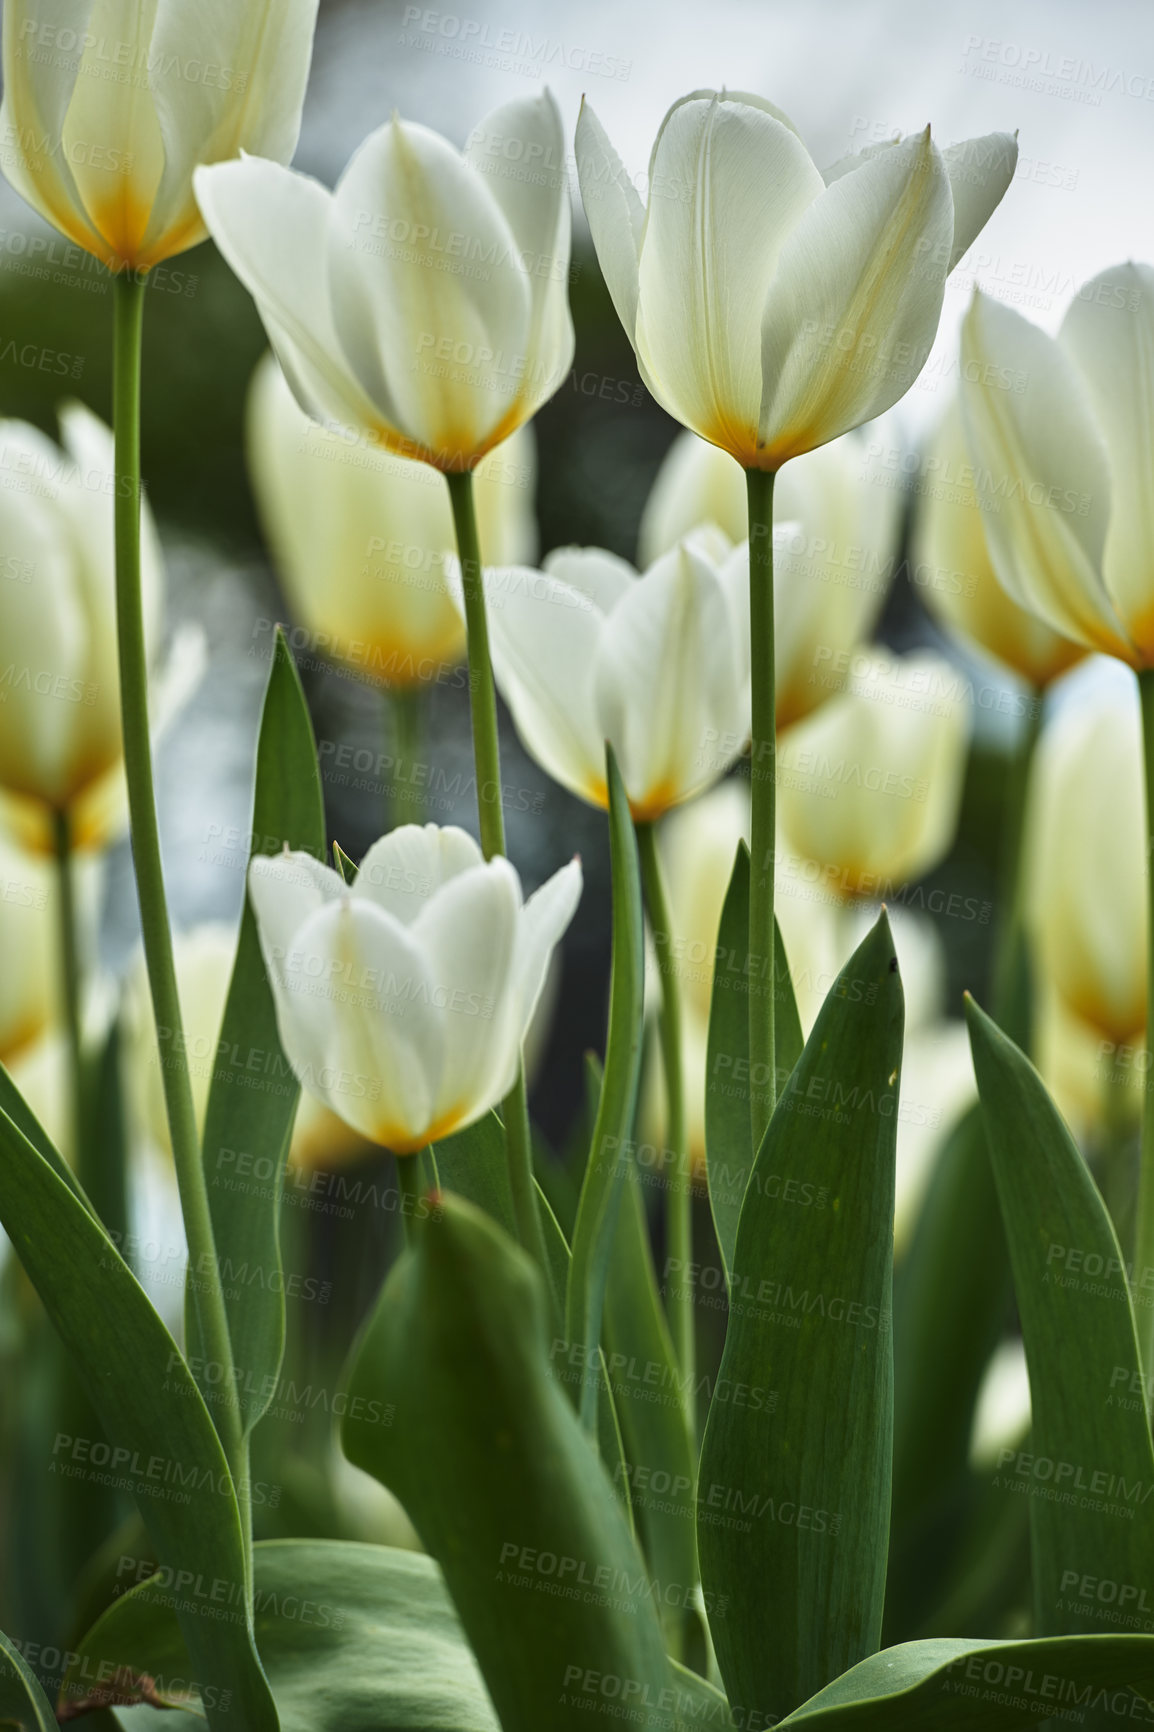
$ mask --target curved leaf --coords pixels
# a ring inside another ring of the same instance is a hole
[[[56,1716],[32,1669],[8,1637],[0,1632],[0,1724],[16,1726],[29,1732],[58,1732]]]

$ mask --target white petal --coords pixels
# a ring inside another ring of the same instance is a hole
[[[406,926],[413,926],[432,897],[448,882],[484,862],[478,843],[465,831],[455,826],[440,827],[430,822],[423,826],[402,825],[374,843],[364,857],[351,890],[354,899],[370,900]]]
[[[264,959],[272,981],[283,981],[285,957],[296,935],[310,916],[322,907],[338,899],[345,889],[336,871],[302,851],[288,851],[276,856],[257,855],[249,862],[248,885]]]
[[[635,341],[638,292],[638,268],[646,208],[596,116],[583,97],[575,135],[575,152],[582,200],[602,273],[620,320],[631,343]]]
[[[609,615],[635,582],[637,573],[626,561],[602,549],[591,547],[568,546],[553,550],[544,560],[543,571],[586,597],[603,616]]]
[[[304,411],[318,418],[327,418],[374,433],[382,433],[382,419],[390,424],[391,401],[375,406],[351,371],[339,341],[333,319],[327,275],[328,231],[333,198],[318,182],[279,165],[252,157],[198,169],[193,180],[203,218],[224,258],[253,297],[288,380]]]
[[[485,571],[485,587],[494,675],[526,750],[559,783],[593,804],[606,804],[604,742],[594,700],[594,672],[604,621],[599,609],[580,591],[552,576],[523,568]]]
[[[1101,273],[1078,292],[1066,314],[1057,340],[1077,366],[1110,455],[1111,509],[1104,554],[1104,578],[1117,611],[1148,663],[1154,661],[1154,268],[1132,262]]]
[[[651,819],[718,779],[741,752],[748,736],[748,699],[728,601],[716,569],[690,545],[681,543],[638,580],[607,622],[598,659],[596,691],[602,734],[613,743],[632,809],[637,817]]]
[[[681,103],[671,112],[655,150],[649,204],[640,257],[636,350],[664,405],[688,426],[743,460],[753,456],[762,397],[761,313],[784,246],[809,206],[824,192],[821,176],[797,136],[765,110],[721,98]]]
[[[369,136],[352,158],[335,190],[329,238],[329,270],[335,317],[345,351],[375,400],[396,402],[396,423],[444,468],[489,448],[528,416],[517,412],[528,388],[532,315],[529,279],[508,220],[480,174],[439,135],[425,127],[393,120]]]
[[[519,1000],[520,1034],[524,1035],[535,1013],[553,953],[572,920],[581,896],[583,879],[580,861],[576,857],[555,873],[528,899],[519,915],[516,949],[516,988]]]
[[[1101,566],[1110,512],[1111,485],[1108,457],[1089,397],[1077,370],[1057,343],[1013,310],[976,292],[963,326],[961,398],[963,419],[992,562],[1001,582],[1015,600],[1067,637],[1129,660],[1131,649],[1105,589]]]
[[[762,351],[765,387],[760,428],[764,467],[775,467],[882,413],[903,395],[922,368],[936,334],[952,237],[952,201],[945,167],[927,131],[868,159],[860,168],[834,182],[810,205],[784,246],[767,299],[763,296]]]
[[[748,533],[747,483],[741,467],[728,453],[686,430],[673,441],[657,475],[643,511],[638,540],[638,562],[644,570],[686,533],[703,523],[715,523],[734,544],[745,540]]]
[[[411,929],[427,960],[440,1017],[444,1063],[433,1111],[434,1121],[453,1129],[474,1119],[502,1098],[512,1055],[519,1052],[522,1031],[513,974],[521,896],[519,877],[507,860],[499,856],[453,878],[426,905]]]
[[[1005,133],[993,133],[945,147],[941,153],[949,177],[954,206],[954,230],[949,265],[951,272],[986,224],[1010,185],[1018,160],[1017,136]]]

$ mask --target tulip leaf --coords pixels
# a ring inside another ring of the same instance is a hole
[[[591,1145],[578,1205],[566,1299],[566,1334],[584,1369],[578,1403],[584,1424],[591,1429],[596,1422],[597,1370],[605,1294],[624,1170],[624,1152],[635,1112],[641,1061],[644,1003],[644,929],[639,857],[628,801],[612,748],[606,747],[613,919],[610,998],[605,1063]]]
[[[8,1637],[0,1632],[0,1725],[18,1727],[30,1732],[59,1732],[56,1716],[34,1672]]]
[[[649,1580],[593,1442],[550,1372],[547,1338],[548,1301],[540,1272],[510,1236],[470,1204],[446,1192],[439,1218],[426,1220],[388,1277],[356,1350],[341,1437],[348,1457],[398,1495],[428,1552],[438,1561],[505,1732],[568,1732],[598,1723],[603,1700],[589,1680],[608,1677],[655,1696],[673,1687]],[[386,1391],[398,1414],[395,1427],[372,1425],[357,1415]]]
[[[698,1571],[694,1517],[695,1448],[688,1431],[684,1387],[657,1285],[635,1159],[628,1159],[606,1294],[606,1361],[625,1452],[624,1473],[649,1569],[656,1586],[671,1653],[682,1653],[686,1625],[693,1620]]]
[[[356,1543],[288,1540],[259,1543],[253,1553],[256,1637],[277,1704],[283,1732],[499,1732],[497,1720],[436,1563],[418,1552]],[[172,1580],[162,1574],[133,1587],[108,1610],[82,1640],[64,1684],[64,1698],[76,1704],[97,1693],[118,1670],[126,1684],[146,1675],[162,1702],[188,1703],[189,1657],[172,1607]],[[166,1727],[170,1721],[143,1707],[120,1715],[127,1725]]]
[[[803,1053],[778,1101],[747,1189],[735,1244],[727,1337],[702,1449],[698,1497],[698,1542],[706,1598],[726,1602],[726,1615],[710,1624],[729,1700],[761,1715],[782,1716],[877,1647],[880,1634],[889,1518],[892,1423],[891,1287],[895,1141],[903,1017],[901,984],[885,912],[829,992]]]
[[[741,1208],[753,1164],[750,1116],[748,997],[754,974],[749,965],[748,931],[750,854],[743,840],[738,845],[721,918],[716,949],[707,1045],[705,1114],[706,1166],[710,1203],[727,1281],[729,1277]],[[775,1067],[779,1086],[787,1080],[802,1053],[803,1037],[781,933],[776,921]]]
[[[1108,1211],[1071,1136],[1032,1065],[972,1000],[967,999],[967,1017],[988,1142],[1009,1248],[1030,1380],[1032,1428],[1029,1450],[1003,1449],[995,1483],[1028,1499],[1032,1540],[1035,1628],[1043,1635],[1106,1632],[1154,1622],[1154,1455],[1146,1413],[1146,1394],[1126,1267]],[[1154,1297],[1148,1284],[1138,1286],[1145,1302]]]
[[[59,1153],[20,1092],[6,1068],[0,1063],[0,1110],[29,1142],[94,1219],[98,1219],[96,1212],[72,1169]]]
[[[251,904],[246,894],[235,961],[225,1009],[204,1126],[203,1153],[217,1256],[220,1266],[237,1378],[237,1397],[244,1430],[250,1431],[267,1407],[275,1388],[284,1347],[285,1305],[279,1227],[283,1175],[300,1088],[283,1053]],[[258,738],[253,820],[254,853],[278,853],[285,845],[323,859],[325,844],[324,815],[314,738],[301,683],[282,631],[278,628]],[[186,1302],[186,1331],[193,1363],[199,1365],[203,1350],[193,1304]],[[204,1367],[204,1390],[220,1399],[219,1368]]]
[[[1092,1730],[1151,1721],[1148,1696],[1154,1689],[1154,1639],[1143,1636],[1096,1636],[993,1642],[987,1639],[941,1638],[899,1645],[869,1657],[822,1690],[780,1724],[814,1732],[939,1732],[1022,1732],[1026,1728],[1067,1721]]]
[[[346,885],[351,886],[356,880],[359,869],[357,865],[335,839],[332,845],[334,865]]]
[[[246,1559],[237,1497],[217,1433],[183,1356],[136,1280],[99,1223],[6,1114],[0,1113],[0,1220],[71,1359],[77,1379],[99,1418],[108,1441],[57,1436],[53,1448],[61,1474],[114,1478],[132,1491],[161,1563],[218,1582],[243,1606]],[[196,1676],[231,1694],[232,1714],[208,1713],[211,1727],[235,1726],[238,1718],[255,1732],[275,1732],[277,1718],[244,1615],[217,1621],[183,1601],[182,1628]]]
[[[481,1119],[434,1145],[439,1180],[444,1189],[457,1193],[485,1212],[513,1237],[517,1236],[516,1217],[508,1171],[505,1135],[501,1120],[495,1111],[490,1111]]]

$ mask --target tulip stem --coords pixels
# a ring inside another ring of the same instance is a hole
[[[395,1157],[398,1190],[401,1198],[401,1211],[406,1243],[410,1247],[415,1243],[417,1232],[417,1223],[421,1215],[421,1204],[429,1187],[424,1155],[425,1151],[414,1154]]]
[[[386,827],[395,827],[405,824],[422,824],[425,820],[424,801],[414,773],[420,758],[422,736],[421,721],[422,694],[419,688],[397,688],[392,692],[393,752],[395,760],[395,784],[393,797],[386,812]]]
[[[682,1053],[681,1007],[666,890],[652,822],[635,822],[644,897],[657,958],[661,986],[660,1039],[667,1105],[666,1149],[671,1159],[671,1176],[665,1192],[666,1256],[668,1267],[688,1271],[692,1262],[692,1178],[687,1151]],[[692,1286],[684,1275],[678,1285],[670,1287],[668,1301],[670,1328],[682,1382],[689,1436],[697,1439],[695,1391],[696,1344]]]
[[[69,1059],[69,1087],[74,1171],[83,1189],[88,1190],[92,1177],[87,1159],[86,1097],[81,1016],[81,976],[71,839],[71,822],[67,811],[59,808],[54,814],[53,829],[58,881],[58,908],[61,978]]]
[[[506,852],[502,804],[496,695],[492,672],[480,553],[471,472],[446,473],[452,509],[465,604],[471,716],[481,845],[486,860]],[[553,1289],[534,1183],[531,1132],[523,1065],[502,1106],[509,1180],[520,1242],[540,1268],[548,1291]]]
[[[1143,669],[1137,674],[1142,714],[1147,836],[1146,865],[1148,908],[1147,931],[1147,1027],[1145,1043],[1148,1050],[1151,1044],[1151,1008],[1154,1004],[1154,833],[1154,669]],[[1154,1103],[1148,1066],[1142,1120],[1139,1189],[1137,1203],[1134,1266],[1135,1291],[1141,1291],[1147,1269],[1154,1269]],[[1135,1306],[1142,1362],[1148,1392],[1154,1385],[1154,1307],[1140,1303]],[[1148,1408],[1154,1405],[1148,1395]]]
[[[220,1401],[220,1391],[235,1389],[232,1346],[222,1289],[186,1054],[166,899],[155,798],[148,707],[147,664],[141,591],[140,483],[140,413],[143,312],[147,278],[128,270],[114,277],[115,329],[113,379],[116,486],[115,531],[117,622],[122,728],[132,847],[146,965],[156,1024],[163,1047],[161,1074],[191,1269],[197,1273],[188,1286],[199,1331],[201,1356],[213,1375],[205,1391],[243,1510],[246,1514],[247,1453],[237,1401]],[[244,1521],[246,1548],[250,1543],[249,1522]]]
[[[750,991],[749,996],[749,1062],[752,1145],[755,1158],[774,1108],[776,1095],[775,1012],[776,979],[774,901],[776,802],[776,719],[773,563],[773,509],[774,471],[747,470],[749,538],[752,702],[751,755],[751,868],[749,914]],[[755,989],[755,958],[761,958],[762,990]],[[757,1078],[765,1078],[765,1088],[758,1087]]]
[[[501,793],[496,695],[492,673],[481,561],[471,471],[446,473],[454,522],[466,615],[468,671],[480,838],[485,859],[506,853]]]

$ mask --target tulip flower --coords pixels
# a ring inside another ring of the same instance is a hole
[[[650,162],[648,207],[643,203],[591,108],[583,103],[575,137],[582,199],[603,273],[648,389],[674,418],[737,458],[744,468],[771,470],[883,412],[912,386],[934,342],[947,276],[983,228],[1011,181],[1018,153],[1015,139],[1001,133],[939,150],[928,130],[841,160],[822,177],[788,117],[756,94],[700,90],[675,103],[661,124]]]
[[[332,194],[310,178],[254,156],[198,170],[194,181],[204,219],[223,254],[253,296],[298,402],[315,419],[357,429],[376,444],[452,473],[470,471],[553,395],[571,364],[574,340],[567,298],[571,217],[560,118],[551,93],[503,104],[473,130],[463,156],[433,131],[395,118],[368,137],[352,159]]]
[[[301,1085],[363,1136],[400,1154],[412,1154],[472,1123],[509,1093],[520,1070],[522,1042],[544,983],[550,957],[572,917],[582,888],[579,862],[567,864],[524,903],[516,870],[501,856],[486,861],[467,832],[433,825],[400,827],[373,845],[349,888],[335,872],[302,852],[253,860],[249,886],[284,1050]]]
[[[953,840],[958,816],[969,734],[969,695],[950,665],[928,652],[898,657],[881,651],[861,653],[853,660],[848,688],[786,735],[779,755],[781,829],[794,852],[821,865],[823,888],[836,897],[893,894],[884,887],[922,876],[943,858]]]
[[[449,500],[440,478],[421,465],[361,445],[350,447],[339,436],[318,426],[300,410],[273,355],[259,365],[250,388],[248,416],[249,465],[264,526],[291,609],[338,662],[396,692],[438,679],[465,654],[465,628],[446,581],[446,559],[455,549]],[[521,563],[533,559],[536,539],[532,500],[535,463],[531,432],[524,428],[477,466],[476,502],[480,534],[494,564]]]
[[[45,220],[113,270],[146,270],[206,238],[191,179],[196,165],[237,157],[243,151],[288,162],[296,147],[319,0],[231,0],[225,5],[188,5],[185,0],[157,0],[131,7],[98,0],[79,5],[44,5],[41,0],[6,0],[3,22],[3,108],[0,112],[0,164],[15,189]]]
[[[50,813],[67,812],[73,848],[100,848],[121,828],[124,818],[123,758],[117,659],[113,526],[113,440],[108,428],[80,404],[62,409],[63,452],[38,430],[22,422],[0,422],[0,478],[0,538],[13,576],[0,589],[0,786],[13,796],[12,817],[28,846],[51,849]],[[174,643],[173,654],[153,692],[154,723],[166,721],[200,675],[200,637],[186,634]],[[154,664],[162,625],[163,569],[157,533],[146,505],[142,515],[142,591],[146,638]]]
[[[747,561],[745,548],[732,549],[719,530],[707,530],[682,540],[642,575],[614,555],[595,548],[562,548],[547,556],[542,572],[518,567],[485,571],[495,676],[526,750],[560,784],[594,805],[606,807],[605,740],[613,745],[635,820],[649,821],[715,782],[744,750],[749,734],[749,651],[741,595]]]
[[[829,667],[871,634],[896,566],[901,497],[880,472],[864,439],[852,436],[835,441],[789,464],[775,486],[774,513],[782,532],[775,537],[773,577],[775,622],[775,701],[778,730],[802,718],[830,696]],[[652,563],[684,534],[704,523],[716,524],[735,543],[748,538],[748,513],[745,479],[740,467],[727,453],[686,431],[675,440],[654,484],[642,518],[639,548],[643,564]]]
[[[1146,1024],[1145,936],[1147,922],[1142,747],[1139,708],[1133,690],[1112,682],[1080,693],[1044,730],[1035,761],[1028,803],[1026,843],[1029,893],[1026,907],[1039,967],[1069,1009],[1106,1041],[1126,1045],[1141,1037]]]
[[[968,1453],[971,1470],[984,1477],[995,1475],[1009,1453],[1016,1453],[1027,1439],[1032,1418],[1030,1386],[1025,1349],[1020,1337],[1003,1341],[995,1350],[985,1368],[975,1404]]]
[[[57,887],[51,867],[43,857],[28,853],[6,835],[0,835],[0,951],[5,961],[0,973],[0,1061],[8,1066],[19,1051],[36,1041],[59,1016],[60,961],[57,952]]]
[[[993,509],[984,510],[975,483],[980,479],[968,452],[960,405],[955,401],[946,413],[929,448],[924,483],[917,495],[911,576],[928,609],[943,626],[1008,667],[1037,692],[1045,688],[1086,654],[1084,646],[1061,634],[1013,600],[996,575],[987,540],[987,526]]]

